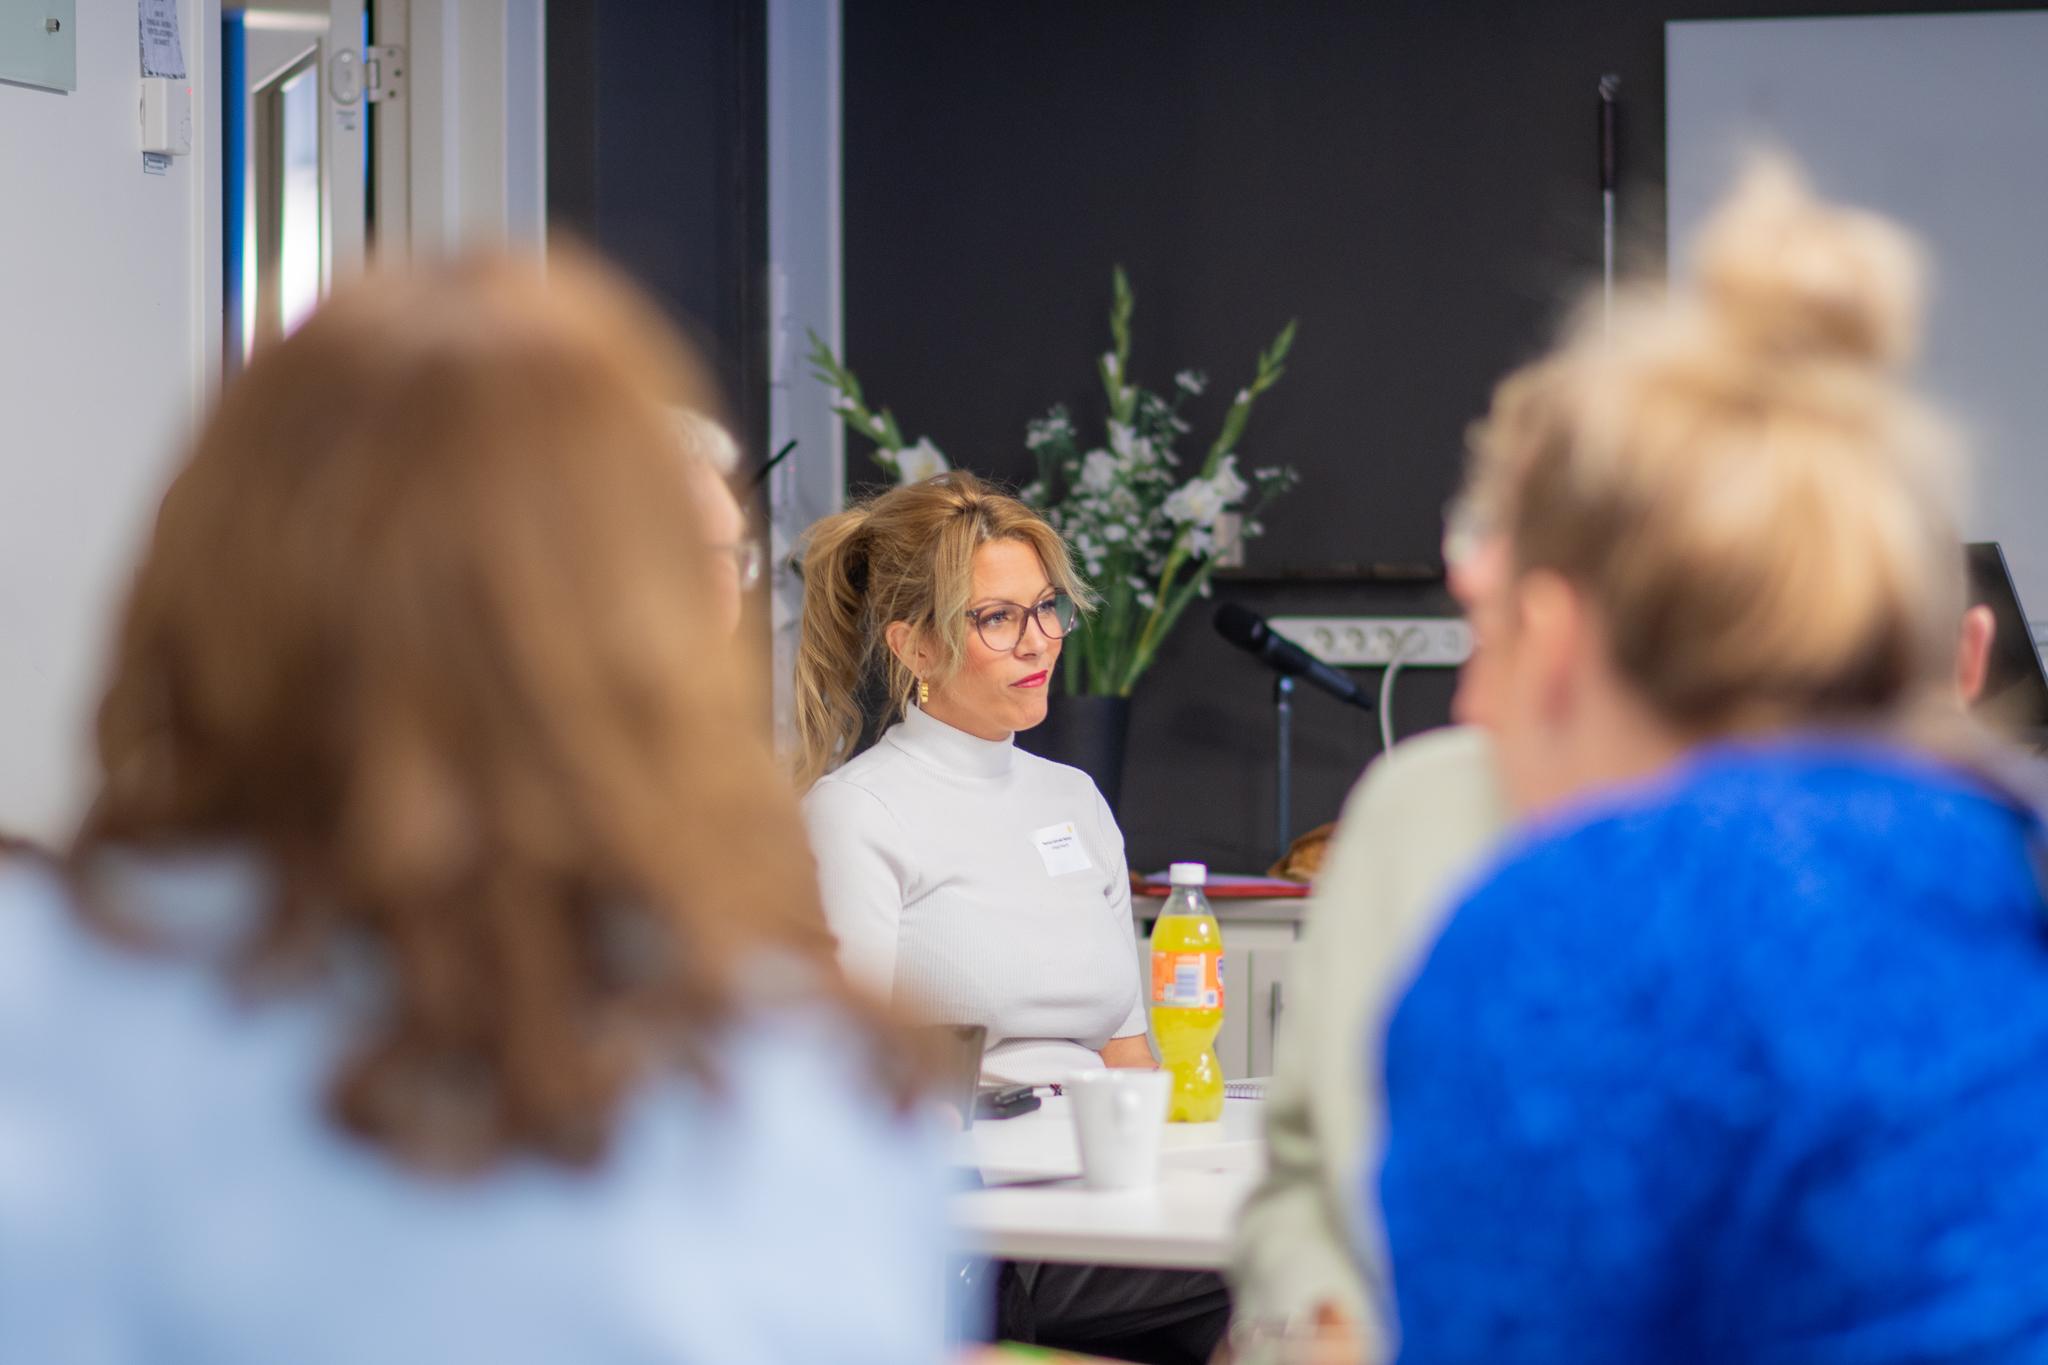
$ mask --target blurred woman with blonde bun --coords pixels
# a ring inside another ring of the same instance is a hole
[[[604,271],[558,254],[549,264],[490,258],[350,286],[233,381],[166,496],[119,624],[97,730],[98,795],[62,874],[21,861],[0,866],[0,1360],[253,1365],[428,1361],[937,1361],[944,1352],[943,1167],[904,1109],[885,1026],[840,982],[793,796],[767,747],[762,684],[727,640],[691,475],[678,459],[672,407],[703,408],[700,371],[649,307]]]
[[[1755,169],[1704,230],[1694,278],[1666,297],[1641,296],[1504,382],[1475,434],[1466,543],[1498,570],[1466,577],[1480,660],[1461,701],[1495,736],[1507,790],[1532,828],[1460,906],[1390,1023],[1385,1047],[1390,1133],[1381,1188],[1406,1360],[1507,1362],[2048,1360],[2048,920],[2039,877],[2042,821],[2026,783],[1975,748],[1952,703],[1953,638],[1962,600],[1955,443],[1903,374],[1918,332],[1920,264],[1912,241],[1884,219],[1820,201],[1782,164]]]

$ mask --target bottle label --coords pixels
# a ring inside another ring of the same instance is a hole
[[[1222,979],[1222,954],[1218,952],[1189,952],[1153,951],[1152,956],[1152,979],[1151,1000],[1154,1005],[1185,1008],[1221,1009],[1223,1000]]]

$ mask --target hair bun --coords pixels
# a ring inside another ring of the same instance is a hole
[[[1919,245],[1907,232],[1875,214],[1821,202],[1789,161],[1774,156],[1752,163],[1734,192],[1702,229],[1695,250],[1698,293],[1711,314],[1742,342],[1768,357],[1808,356],[1894,368],[1911,358],[1919,338],[1924,270]]]

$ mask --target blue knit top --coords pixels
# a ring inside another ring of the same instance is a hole
[[[2032,858],[2037,819],[1968,777],[1901,752],[1830,740],[1708,750],[1661,780],[1552,824],[1514,848],[1461,906],[1389,1025],[1386,1058],[1391,1130],[1381,1185],[1406,1361],[1766,1362],[2048,1361],[2048,924]]]

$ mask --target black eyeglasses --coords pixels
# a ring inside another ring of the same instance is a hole
[[[1070,632],[1078,617],[1078,608],[1072,598],[1062,593],[1054,593],[1028,608],[1015,603],[1000,602],[966,613],[985,645],[998,652],[1007,653],[1017,648],[1023,638],[1027,621],[1035,622],[1043,636],[1049,640],[1060,639]]]

